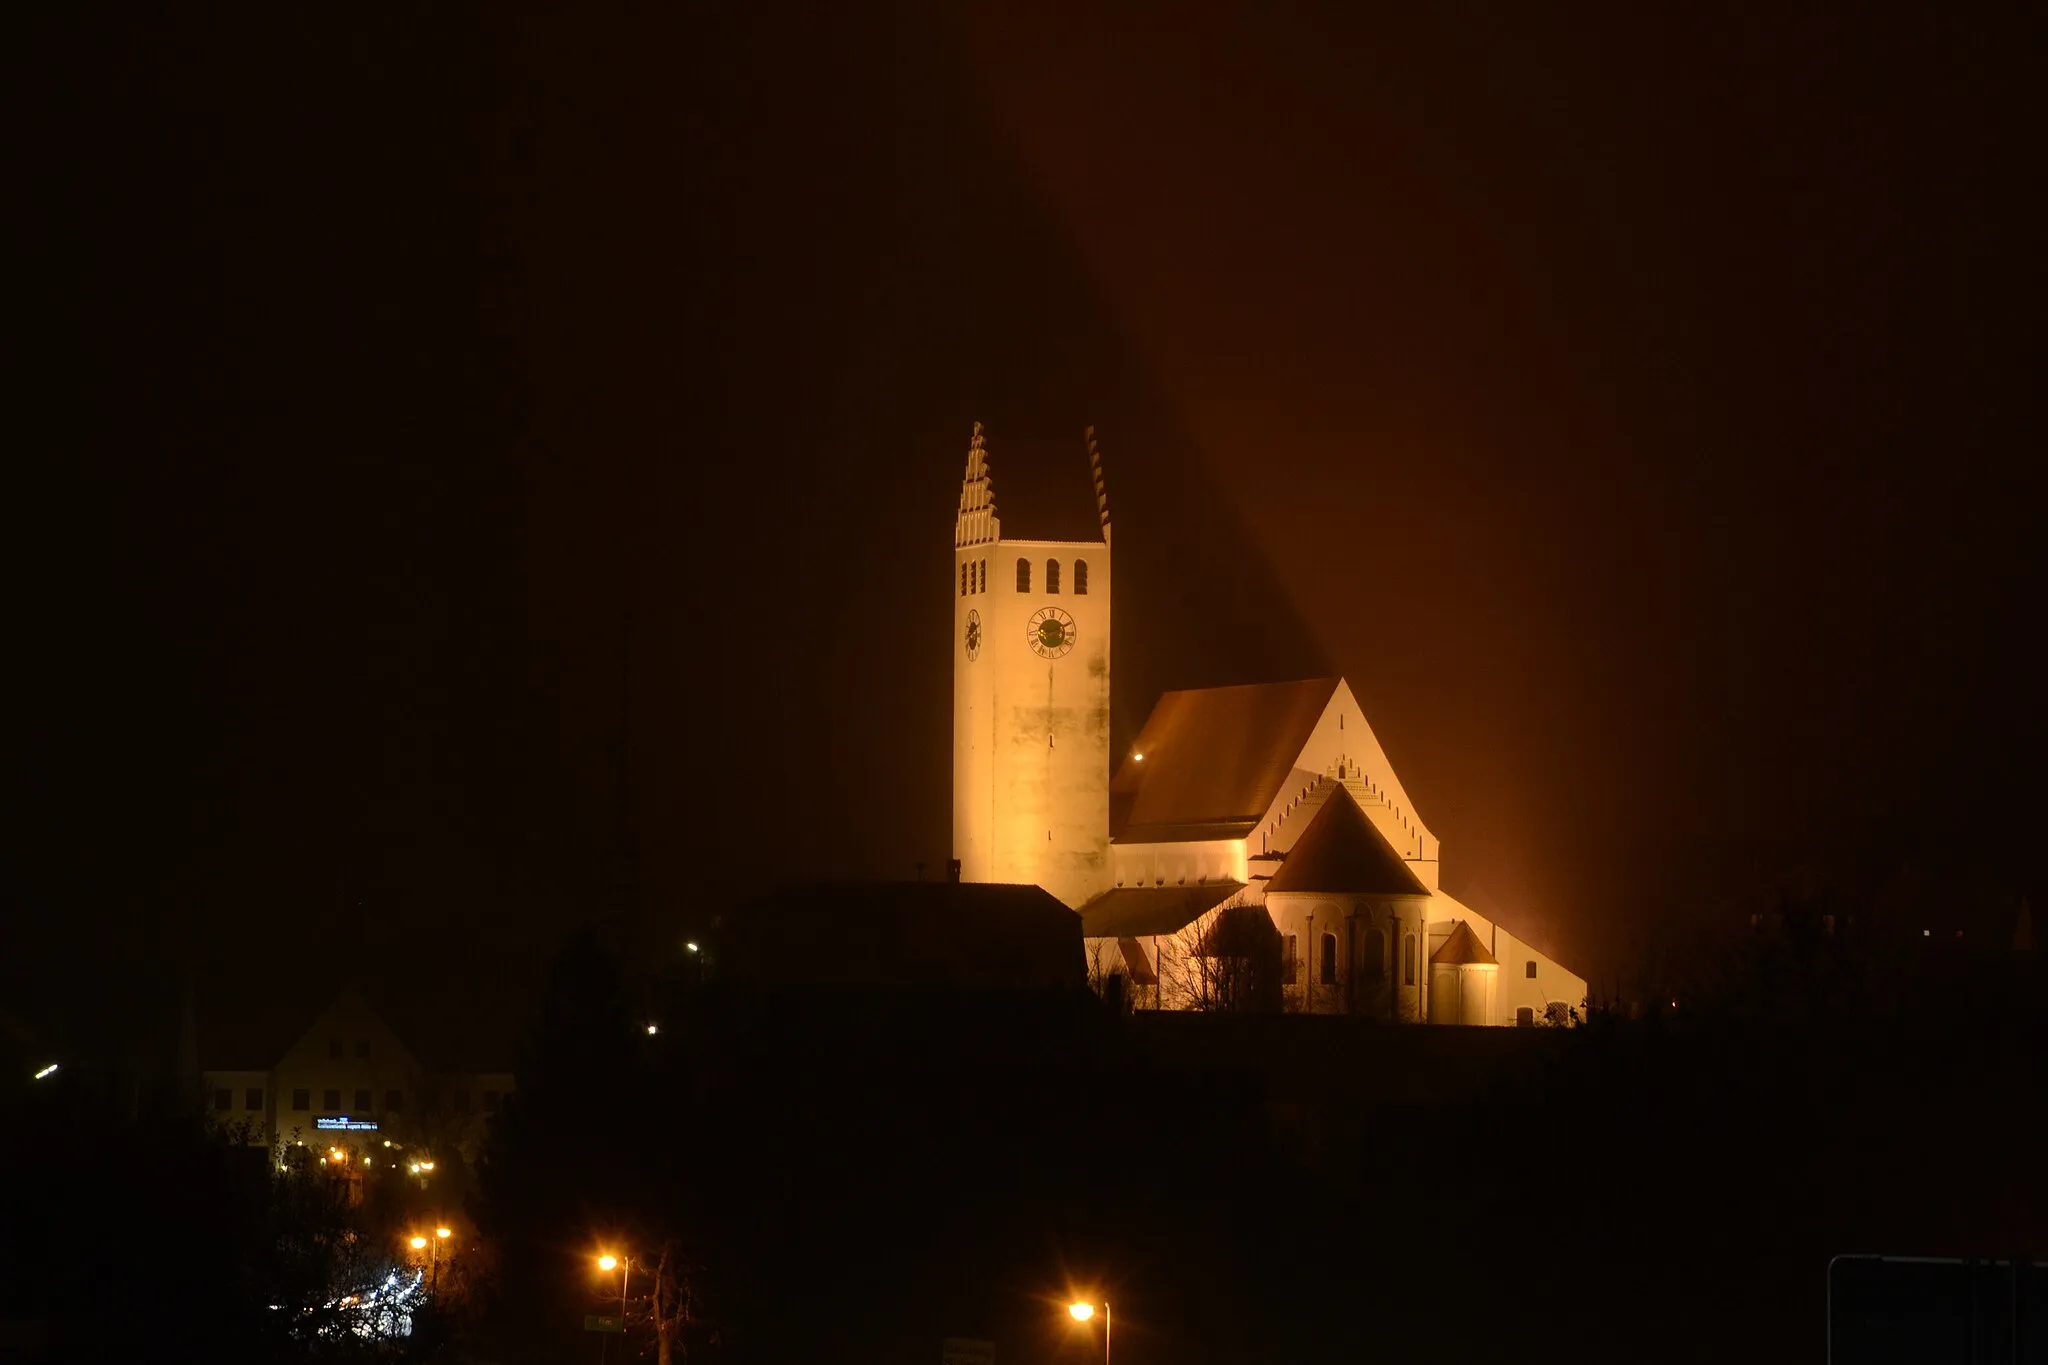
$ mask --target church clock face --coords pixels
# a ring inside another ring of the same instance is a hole
[[[977,658],[981,641],[982,626],[977,610],[970,609],[966,617],[964,644],[967,658],[972,661]]]
[[[1048,607],[1039,610],[1031,617],[1027,627],[1027,637],[1032,650],[1042,657],[1050,659],[1060,658],[1070,651],[1076,639],[1076,628],[1072,617],[1058,608]]]

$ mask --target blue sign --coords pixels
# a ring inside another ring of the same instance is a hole
[[[316,1129],[327,1131],[378,1131],[379,1125],[375,1119],[353,1119],[345,1115],[330,1117],[315,1117]]]

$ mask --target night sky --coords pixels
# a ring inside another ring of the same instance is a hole
[[[418,14],[247,6],[69,18],[21,41],[32,75],[15,295],[23,340],[9,538],[15,551],[5,989],[40,1009],[83,979],[146,979],[172,962],[293,979],[398,956],[537,953],[574,923],[720,904],[788,874],[906,875],[947,858],[950,525],[970,422],[1033,440],[1100,431],[1117,540],[1116,722],[1121,746],[1162,688],[1343,672],[1446,850],[1445,879],[1589,972],[1617,966],[1625,927],[1679,911],[1716,876],[1822,857],[1981,863],[2038,889],[2043,794],[2040,147],[2030,33],[1958,12],[1581,6],[1559,27],[1518,5],[1336,16],[1301,8],[902,7],[728,3],[537,15],[490,3]]]

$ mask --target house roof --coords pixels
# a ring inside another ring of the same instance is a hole
[[[1002,539],[1102,543],[1103,519],[1086,440],[1079,435],[1056,439],[1004,436],[997,432],[986,439],[984,454],[996,517],[1000,521]]]
[[[1444,943],[1432,954],[1430,960],[1432,964],[1456,965],[1498,965],[1497,960],[1465,921],[1459,920]]]
[[[1205,913],[1245,890],[1242,883],[1223,881],[1194,886],[1117,888],[1094,898],[1080,909],[1084,937],[1143,937],[1176,933]]]
[[[1248,834],[1270,807],[1337,689],[1338,679],[1319,679],[1168,692],[1160,698],[1111,784],[1111,835],[1118,843],[1159,842],[1188,837],[1237,838]],[[1209,831],[1191,836],[1180,833],[1190,827]]]
[[[1427,895],[1427,891],[1412,870],[1375,827],[1343,784],[1332,783],[1334,788],[1266,885],[1267,894],[1291,892],[1346,894]]]

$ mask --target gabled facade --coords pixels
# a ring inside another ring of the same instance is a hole
[[[361,993],[344,988],[269,1066],[202,1070],[202,1103],[211,1123],[243,1129],[253,1144],[274,1147],[339,1143],[380,1150],[385,1139],[408,1146],[445,1146],[472,1158],[488,1122],[514,1088],[510,1071],[466,1072],[427,1068]]]

